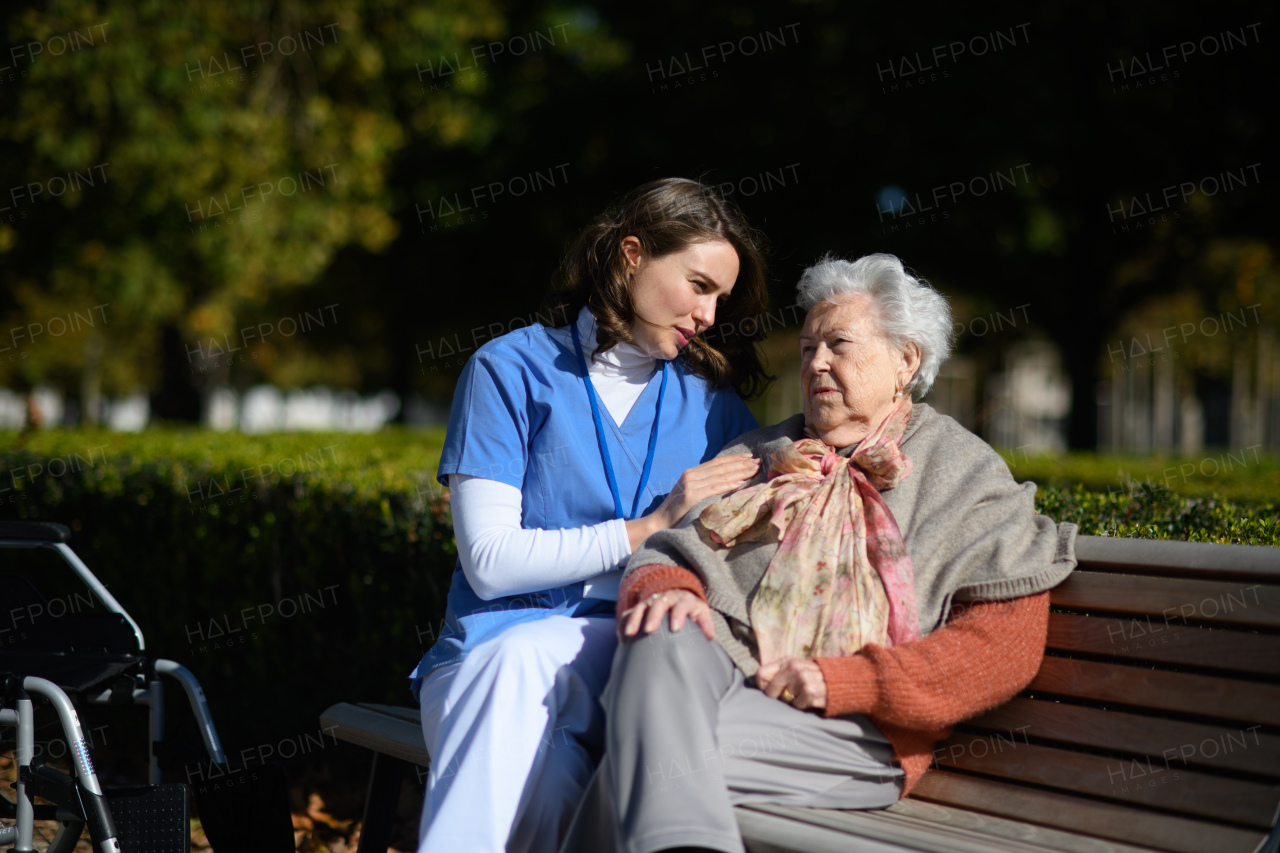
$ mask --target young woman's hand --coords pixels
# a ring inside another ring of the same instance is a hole
[[[670,628],[673,633],[679,631],[689,619],[699,626],[708,640],[714,640],[714,625],[711,618],[711,610],[705,601],[687,590],[672,590],[667,592],[651,595],[624,612],[617,623],[620,642],[635,636],[642,630],[646,634],[652,634],[661,624],[664,614],[670,613]]]
[[[715,458],[685,471],[661,505],[647,516],[627,522],[627,530],[633,552],[652,533],[675,526],[689,510],[706,498],[726,493],[740,487],[759,471],[760,460],[747,453]]]

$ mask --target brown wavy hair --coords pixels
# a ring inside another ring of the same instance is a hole
[[[717,308],[713,333],[731,326],[729,334],[717,333],[714,346],[700,333],[677,356],[689,371],[705,378],[715,387],[732,387],[746,400],[761,394],[773,378],[765,372],[757,346],[763,334],[759,320],[767,309],[768,297],[762,235],[750,227],[739,210],[702,183],[690,179],[666,178],[636,187],[612,205],[584,230],[560,267],[559,286],[548,296],[543,309],[549,316],[563,316],[566,325],[575,321],[583,305],[588,307],[597,321],[597,355],[622,342],[635,343],[629,329],[635,315],[621,242],[626,236],[635,236],[650,257],[663,257],[698,242],[723,239],[735,248],[741,266],[733,290],[723,306]]]

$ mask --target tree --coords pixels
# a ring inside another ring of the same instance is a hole
[[[101,382],[118,392],[140,383],[155,389],[159,411],[190,420],[195,414],[177,392],[203,370],[225,377],[247,352],[272,348],[261,335],[272,321],[271,298],[312,284],[345,245],[380,253],[397,236],[399,225],[389,213],[398,191],[386,182],[393,155],[411,134],[430,150],[481,144],[494,120],[481,97],[483,80],[428,98],[414,69],[432,68],[504,36],[504,16],[490,3],[335,2],[223,4],[65,0],[7,8],[0,26],[12,45],[10,70],[18,79],[4,88],[2,183],[14,188],[0,232],[4,290],[0,313],[13,328],[35,327],[60,316],[102,305],[101,322],[46,348],[30,344],[18,360],[0,365],[0,381],[80,383],[87,398]]]

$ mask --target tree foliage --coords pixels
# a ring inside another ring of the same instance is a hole
[[[272,364],[274,343],[254,336],[255,321],[274,318],[273,300],[313,284],[345,246],[382,253],[401,231],[392,212],[403,189],[388,182],[397,154],[411,137],[428,152],[486,145],[500,119],[482,77],[429,93],[418,70],[507,37],[507,14],[491,2],[254,2],[237,4],[61,0],[48,4],[6,8],[0,27],[11,47],[14,82],[5,82],[1,136],[8,153],[0,167],[4,185],[18,188],[9,218],[0,227],[4,293],[0,308],[6,327],[43,327],[47,342],[51,319],[72,314],[74,329],[46,348],[38,336],[0,366],[0,383],[58,381],[75,387],[81,370],[98,371],[113,392],[161,382],[158,355],[181,358],[182,353],[160,352],[160,329],[176,327],[190,363],[254,341],[261,364]],[[102,305],[94,325],[73,320]],[[58,193],[66,176],[76,188]]]

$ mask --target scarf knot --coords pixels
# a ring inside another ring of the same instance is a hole
[[[912,462],[897,445],[910,417],[911,401],[908,396],[845,458],[816,438],[803,438],[779,449],[770,458],[766,482],[738,490],[707,506],[698,520],[712,542],[727,549],[746,541],[774,540],[780,543],[752,597],[749,613],[761,664],[787,655],[808,658],[849,656],[868,643],[893,646],[919,636],[912,566],[900,530],[880,491],[893,488],[912,471]]]

